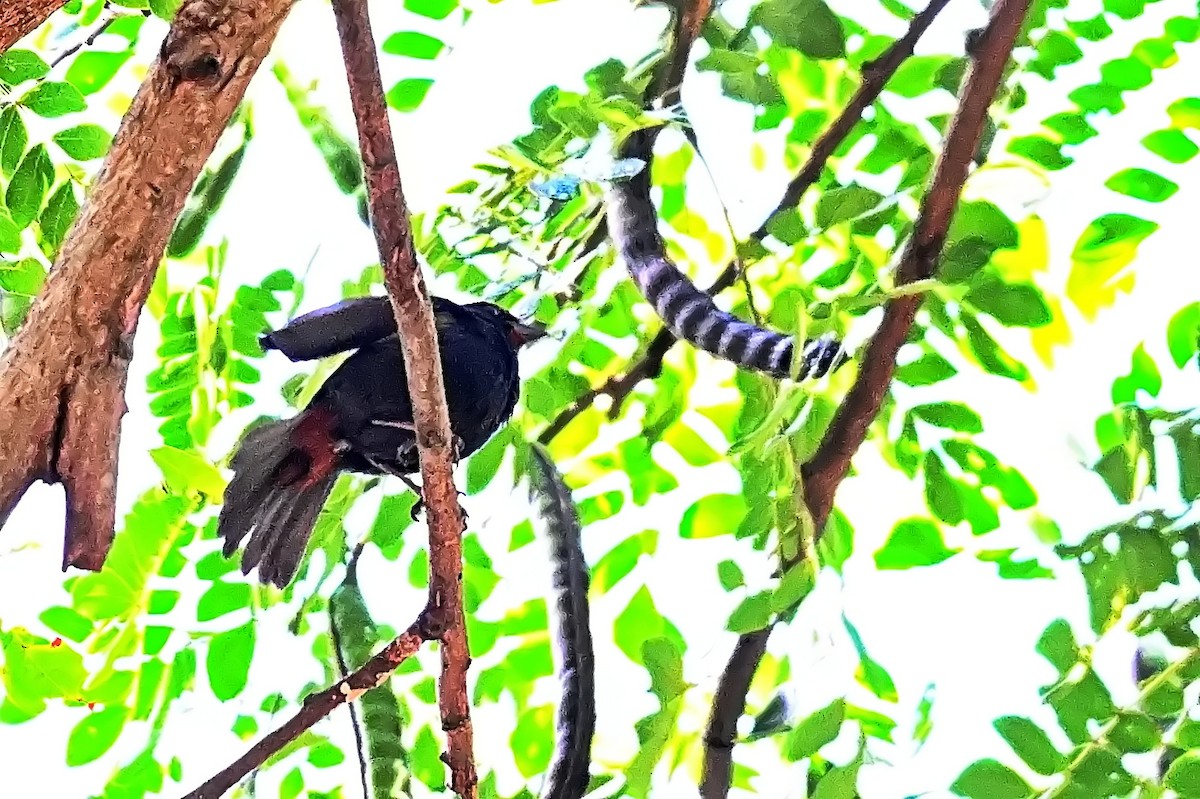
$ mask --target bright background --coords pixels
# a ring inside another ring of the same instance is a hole
[[[866,799],[936,796],[970,760],[1007,751],[990,721],[1005,712],[1044,718],[1037,691],[1054,676],[1032,647],[1049,619],[1065,616],[1079,632],[1088,629],[1083,586],[1077,572],[1059,567],[1057,580],[1005,582],[973,558],[958,558],[918,573],[877,572],[869,559],[897,517],[924,512],[921,491],[870,453],[855,460],[860,473],[843,486],[837,501],[858,528],[856,551],[842,581],[827,573],[793,627],[776,630],[771,650],[793,655],[794,697],[801,711],[823,706],[851,680],[856,661],[839,622],[843,611],[856,623],[874,657],[888,667],[901,693],[899,719],[910,718],[927,683],[937,684],[933,734],[918,754],[898,746],[885,762],[863,771]],[[982,413],[987,430],[978,442],[1021,470],[1039,491],[1041,511],[1059,522],[1067,542],[1125,515],[1097,477],[1079,465],[1095,458],[1092,422],[1110,407],[1108,385],[1128,369],[1131,350],[1141,340],[1165,364],[1164,324],[1172,312],[1200,294],[1194,234],[1200,159],[1179,167],[1149,164],[1182,186],[1170,201],[1151,207],[1103,190],[1102,181],[1117,168],[1152,159],[1137,140],[1166,122],[1166,103],[1185,95],[1200,67],[1200,47],[1184,45],[1177,66],[1155,75],[1154,86],[1125,96],[1130,106],[1117,120],[1092,120],[1102,135],[1071,151],[1078,164],[1055,174],[1049,187],[996,180],[971,184],[967,195],[1032,206],[1050,231],[1052,268],[1045,291],[1061,292],[1072,244],[1092,217],[1130,207],[1163,227],[1140,248],[1136,290],[1092,324],[1071,317],[1074,339],[1049,368],[1037,361],[1018,332],[1001,341],[1033,367],[1036,392],[973,372],[945,384],[945,393]],[[542,6],[513,0],[479,8],[465,28],[412,17],[393,3],[374,3],[376,33],[423,26],[454,46],[432,69],[437,84],[417,113],[393,118],[405,191],[414,210],[434,210],[488,150],[529,128],[528,103],[548,84],[581,89],[583,71],[611,56],[631,63],[651,49],[666,17],[660,8],[635,12],[625,0],[562,0]],[[226,283],[252,283],[281,266],[300,273],[312,259],[303,311],[337,300],[340,282],[376,259],[373,239],[328,177],[277,82],[263,69],[251,88],[256,134],[249,157],[205,241],[230,240]],[[713,565],[727,556],[761,564],[746,580],[754,590],[769,580],[771,560],[728,538],[685,541],[666,534],[653,562],[643,561],[635,577],[595,602],[595,628],[603,631],[642,581],[651,585],[659,608],[689,641],[685,676],[696,685],[681,723],[702,727],[709,696],[734,640],[720,625],[740,596],[720,590]],[[167,732],[187,751],[185,784],[190,788],[241,753],[244,745],[227,732],[240,703],[277,689],[292,697],[309,680],[322,680],[307,653],[311,643],[286,633],[287,609],[260,615],[258,648],[245,701],[192,703]],[[751,108],[721,98],[713,75],[688,72],[683,96],[739,236],[755,228],[776,202],[788,177],[776,161],[760,173],[748,165]],[[0,534],[0,620],[37,628],[37,611],[60,600],[61,490],[39,485],[30,491]],[[64,770],[61,736],[84,710],[59,706],[20,727],[0,726],[0,762],[13,795],[86,796],[141,745],[129,735],[96,764]],[[331,107],[343,132],[354,133],[329,6],[310,0],[297,4],[273,52],[301,81],[320,80],[317,100]],[[610,646],[598,660],[600,724],[596,760],[625,761],[637,747],[631,723],[654,707],[643,671]],[[146,373],[154,366],[155,323],[147,318],[138,339],[121,451],[120,512],[160,476],[146,452],[159,444],[144,390]],[[1094,75],[1098,63],[1161,31],[1163,20],[1188,4],[1167,0],[1090,50],[1084,62],[1060,69],[1059,80],[1030,91],[1030,103],[1012,123],[1030,125],[1064,104],[1064,93]],[[364,589],[375,617],[403,627],[425,599],[377,557],[362,564]],[[544,552],[528,547],[510,555],[496,555],[495,569],[505,578],[481,614],[549,592]],[[528,512],[524,491],[504,492],[494,487],[466,501],[473,531],[503,537]],[[669,531],[706,485],[734,479],[733,469],[719,464],[645,507],[637,524]],[[919,52],[961,52],[962,31],[985,20],[978,3],[955,0],[918,47]],[[501,703],[476,712],[476,739],[481,763],[504,763],[512,708]],[[212,451],[223,452],[253,415],[286,410],[276,391],[290,367],[267,359],[260,404],[223,424]],[[802,772],[782,769],[766,742],[746,748],[747,761],[774,768],[756,782],[762,796],[795,796]],[[1120,704],[1134,642],[1110,637],[1097,655]],[[1166,408],[1195,404],[1200,378],[1190,373],[1167,381],[1159,402]],[[593,525],[584,544],[593,561],[631,530]],[[365,499],[347,521],[351,533],[364,534],[374,514],[378,496]],[[680,771],[655,796],[694,796],[692,778]],[[151,20],[140,38],[145,60],[154,55],[164,24]],[[339,710],[322,730],[350,743],[349,719]],[[383,57],[384,85],[407,76],[403,59]],[[118,112],[95,105],[89,112],[108,128]],[[1003,531],[1015,545],[1034,541],[1022,527]],[[355,796],[352,761],[335,771]],[[501,791],[522,785],[518,774],[501,772]],[[270,775],[259,781],[260,796],[274,796]],[[132,94],[137,82],[127,79],[116,90]],[[1072,2],[1080,17],[1100,11]],[[775,132],[757,136],[770,152]],[[729,367],[708,361],[718,377]]]

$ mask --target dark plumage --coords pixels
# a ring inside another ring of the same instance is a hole
[[[290,582],[306,549],[319,513],[341,471],[404,476],[417,472],[419,465],[406,373],[391,305],[386,296],[350,299],[296,318],[285,327],[261,337],[264,348],[278,350],[293,361],[310,360],[356,349],[323,384],[305,410],[291,419],[267,423],[247,433],[232,460],[233,475],[217,525],[226,556],[231,556],[246,536],[250,536],[242,557],[243,574],[257,566],[259,579],[283,587]],[[542,335],[542,330],[523,323],[496,305],[483,302],[462,305],[438,297],[433,300],[452,433],[457,437],[459,458],[477,451],[512,415],[519,395],[518,348]]]

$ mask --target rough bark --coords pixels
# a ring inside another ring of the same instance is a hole
[[[992,103],[1000,87],[1004,71],[1021,26],[1029,10],[1030,0],[997,0],[991,11],[991,19],[974,52],[972,64],[959,92],[959,106],[951,123],[911,239],[906,245],[897,274],[897,286],[929,278],[934,274],[954,211],[958,203]],[[821,534],[834,504],[835,495],[882,404],[894,374],[897,354],[909,334],[922,298],[919,294],[894,297],[886,306],[882,320],[865,353],[857,379],[839,407],[818,450],[802,470],[804,496],[817,536]],[[747,692],[775,625],[774,621],[768,627],[741,635],[721,677],[707,729],[701,796],[705,799],[725,799],[730,791],[737,723],[744,711]],[[784,561],[783,571],[797,565],[799,557]]]
[[[156,59],[119,128],[110,151],[87,200],[21,330],[0,360],[0,525],[34,480],[64,483],[67,503],[63,564],[96,571],[104,562],[114,533],[118,443],[127,374],[138,317],[174,223],[195,180],[271,44],[292,0],[190,0],[181,7]]]
[[[429,529],[430,559],[429,599],[426,609],[429,635],[441,641],[442,672],[438,685],[438,702],[448,747],[441,757],[450,769],[452,790],[464,799],[478,796],[467,676],[470,660],[462,598],[462,547],[463,517],[452,472],[455,457],[431,300],[415,253],[408,209],[404,198],[366,0],[333,0],[333,5],[359,137],[371,221],[388,292],[396,316],[414,416],[422,477],[422,489]]]
[[[45,21],[57,10],[65,4],[65,0],[3,0],[0,4],[0,54],[4,53],[15,43],[33,31]]]

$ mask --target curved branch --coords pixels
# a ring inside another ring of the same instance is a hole
[[[941,250],[987,118],[1017,36],[1029,8],[1030,0],[1000,0],[993,6],[991,20],[982,35],[960,95],[959,106],[952,121],[913,234],[903,254],[897,277],[899,285],[930,277],[935,270]],[[805,497],[818,535],[823,531],[837,488],[848,472],[851,458],[865,439],[867,429],[878,413],[895,370],[896,357],[911,328],[921,300],[920,295],[896,297],[886,306],[881,326],[868,347],[855,383],[842,402],[818,451],[802,469]],[[773,625],[741,636],[717,688],[718,701],[707,727],[704,771],[705,799],[722,799],[728,794],[737,721],[745,710],[746,691],[762,657]],[[793,560],[783,563],[784,570],[796,564]]]
[[[64,483],[67,506],[63,565],[92,570],[102,567],[114,533],[118,434],[125,409],[124,391],[138,317],[174,223],[195,180],[271,44],[291,4],[290,0],[191,0],[181,7],[153,65],[122,121],[94,186],[21,330],[0,359],[0,526],[34,480]],[[10,2],[0,3],[8,14]]]

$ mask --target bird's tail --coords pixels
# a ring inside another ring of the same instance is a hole
[[[218,523],[218,536],[224,539],[223,551],[226,557],[231,556],[248,534],[249,538],[242,556],[241,570],[244,575],[257,565],[259,581],[283,588],[291,581],[305,552],[319,514],[335,483],[340,471],[329,414],[321,409],[310,409],[291,419],[265,423],[245,436],[232,460],[233,477],[228,485]]]

